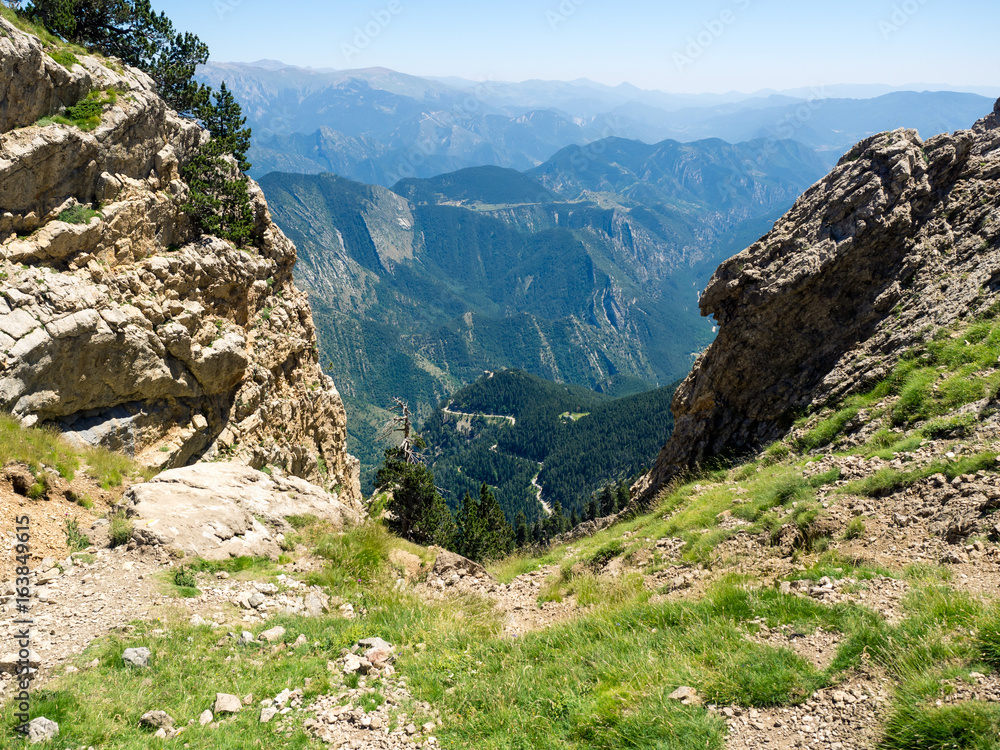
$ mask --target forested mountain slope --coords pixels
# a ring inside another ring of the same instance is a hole
[[[669,405],[675,387],[668,387],[617,398],[578,387],[549,382],[518,369],[489,374],[457,392],[447,405],[434,411],[420,431],[427,443],[428,464],[449,503],[455,505],[467,490],[475,496],[482,482],[489,484],[512,524],[518,512],[523,512],[530,523],[543,516],[542,501],[551,509],[557,505],[568,518],[573,512],[582,515],[590,496],[604,486],[633,477],[649,466],[658,449],[662,433],[673,428]]]
[[[567,199],[529,175],[489,166],[430,179],[403,181],[392,191],[327,175],[271,174],[260,180],[277,222],[299,246],[297,278],[311,293],[323,356],[353,412],[352,447],[370,467],[380,456],[371,437],[386,419],[380,410],[398,395],[425,417],[444,397],[488,371],[520,367],[546,379],[601,389],[646,389],[677,380],[712,338],[712,326],[696,314],[697,292],[711,267],[758,236],[824,170],[811,152],[795,144],[724,144],[712,141],[672,148],[669,144],[624,166],[612,185],[590,185],[589,167],[576,179],[581,188]],[[642,190],[649,164],[656,163],[665,177],[658,193]],[[636,142],[625,145],[643,154],[650,148]]]

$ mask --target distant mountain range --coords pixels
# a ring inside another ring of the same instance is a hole
[[[429,177],[473,166],[490,165],[526,170],[539,166],[565,146],[587,144],[613,137],[655,143],[668,139],[683,141],[718,138],[734,143],[763,138],[798,140],[816,150],[829,167],[855,142],[872,134],[902,126],[917,128],[924,137],[970,126],[994,101],[978,94],[941,91],[888,91],[888,87],[833,86],[815,91],[763,92],[753,95],[730,94],[674,95],[625,85],[610,87],[588,81],[510,83],[421,78],[381,68],[341,71],[301,69],[270,60],[253,63],[211,63],[198,71],[201,80],[216,86],[224,79],[242,106],[255,135],[250,155],[254,177],[273,171],[319,174],[327,171],[360,181],[389,187],[405,177]]]
[[[799,194],[827,171],[813,152],[796,142],[763,140],[733,145],[716,140],[685,144],[666,142],[655,145],[611,138],[588,147],[569,147],[529,174],[492,166],[472,168],[432,178],[402,180],[391,190],[330,175],[270,174],[260,180],[276,221],[298,246],[297,280],[310,291],[322,352],[351,411],[352,447],[369,466],[378,456],[371,437],[385,417],[380,410],[400,395],[424,416],[453,391],[490,371],[517,367],[548,379],[618,393],[648,389],[674,381],[688,371],[694,355],[712,340],[712,325],[697,314],[697,293],[718,262],[760,237]]]

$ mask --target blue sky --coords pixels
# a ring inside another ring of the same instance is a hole
[[[837,83],[920,83],[978,86],[1000,86],[999,4],[994,0],[814,0],[716,0],[701,3],[666,0],[507,0],[498,3],[448,0],[364,0],[357,2],[298,0],[153,0],[154,8],[165,11],[179,29],[195,32],[211,46],[213,60],[248,61],[266,58],[304,66],[342,69],[381,66],[416,75],[457,76],[478,80],[574,79],[583,77],[613,85],[623,82],[674,92],[720,92],[819,86]]]

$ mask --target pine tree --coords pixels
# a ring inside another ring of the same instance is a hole
[[[630,501],[630,497],[629,488],[627,480],[623,480],[618,486],[616,500],[617,511],[624,510],[628,505]]]
[[[193,80],[196,67],[207,62],[210,49],[196,36],[189,33],[177,33],[170,19],[162,12],[158,14],[152,10],[149,0],[34,0],[29,9],[31,15],[44,23],[48,29],[64,38],[109,56],[117,57],[127,64],[141,69],[152,77],[159,93],[169,105],[183,115],[192,116],[207,102],[209,89]]]
[[[595,496],[591,495],[590,499],[586,506],[585,515],[585,519],[588,521],[592,521],[596,519],[598,514],[598,504]]]
[[[504,514],[491,490],[487,484],[483,483],[480,489],[479,510],[483,525],[482,559],[499,559],[511,551],[513,543],[513,531],[508,523]]]
[[[482,558],[482,551],[484,540],[484,520],[480,515],[478,502],[466,491],[455,518],[457,530],[455,544],[455,551],[471,560],[478,560]]]
[[[240,245],[246,243],[252,236],[255,225],[248,189],[248,179],[243,172],[251,166],[246,157],[250,144],[251,131],[246,126],[240,107],[223,82],[215,97],[215,102],[203,106],[199,116],[212,137],[182,170],[190,189],[189,200],[182,208],[192,217],[203,233],[213,235]]]
[[[427,545],[434,544],[449,548],[453,546],[455,535],[455,524],[450,510],[436,490],[432,473],[423,464],[406,462],[402,451],[398,448],[386,449],[384,462],[376,472],[376,487],[383,491],[391,492],[391,498],[386,506],[389,516],[386,521],[387,527],[401,537],[419,544]]]
[[[515,528],[515,543],[516,547],[521,548],[525,546],[530,538],[530,531],[527,522],[526,514],[522,511],[519,511],[516,517]]]
[[[574,508],[571,513],[570,524],[570,529],[574,528],[579,525],[580,521],[579,515],[576,509]]]
[[[606,485],[603,489],[600,502],[599,515],[601,517],[611,515],[614,511],[613,507],[615,502],[614,496],[610,485]]]

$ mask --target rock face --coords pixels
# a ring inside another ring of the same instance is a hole
[[[164,471],[149,482],[131,486],[123,499],[127,514],[133,521],[133,538],[141,544],[156,544],[208,559],[224,559],[243,555],[277,557],[280,552],[278,533],[292,530],[284,520],[288,516],[312,515],[332,522],[336,528],[359,522],[363,516],[363,508],[348,493],[341,499],[297,477],[271,476],[243,465],[220,462],[200,464]]]
[[[802,411],[866,389],[886,375],[904,350],[940,327],[991,307],[1000,282],[1000,101],[992,112],[971,129],[922,141],[916,132],[904,129],[871,137],[855,146],[826,178],[808,190],[768,235],[719,267],[700,300],[703,315],[713,315],[721,327],[717,339],[701,356],[673,399],[676,431],[661,452],[653,469],[636,487],[641,499],[651,499],[668,480],[712,457],[754,452],[784,434]]]
[[[291,282],[296,249],[272,222],[262,193],[250,183],[256,227],[251,247],[241,248],[197,232],[180,208],[189,192],[179,170],[207,135],[193,122],[179,118],[155,93],[152,81],[139,71],[84,55],[68,70],[51,59],[37,39],[0,20],[0,405],[28,424],[50,424],[85,442],[125,451],[145,463],[168,468],[223,454],[258,468],[270,464],[355,498],[359,496],[357,462],[345,452],[345,413],[337,389],[319,366],[315,331],[307,299]],[[39,120],[93,92],[115,102],[107,105],[99,126],[91,131]],[[65,213],[76,206],[100,210],[90,217]]]

